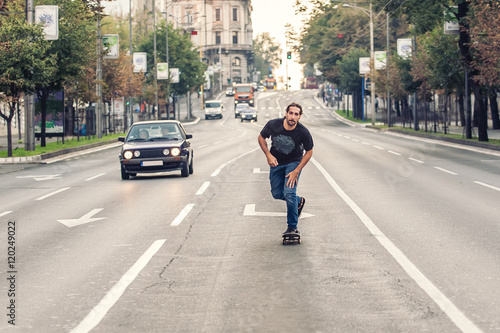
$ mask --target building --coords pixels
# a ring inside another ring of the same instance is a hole
[[[161,11],[168,13],[167,18],[176,27],[180,27],[191,33],[194,44],[201,48],[200,56],[209,67],[209,73],[214,75],[217,84],[222,87],[237,83],[252,82],[251,75],[253,71],[253,50],[251,12],[251,0],[168,0],[162,3]],[[153,1],[151,0],[136,0],[140,1]]]

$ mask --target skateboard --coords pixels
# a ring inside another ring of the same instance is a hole
[[[282,235],[283,239],[283,244],[291,243],[296,242],[299,244],[301,244],[301,235],[296,233],[286,233]]]

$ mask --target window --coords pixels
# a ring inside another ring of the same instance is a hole
[[[238,32],[236,31],[235,30],[232,34],[232,43],[234,44],[238,44]]]
[[[220,22],[221,20],[221,9],[219,8],[215,8],[215,20],[216,22]]]
[[[221,44],[221,32],[215,32],[215,44]]]
[[[238,9],[239,8],[236,7],[232,8],[232,21],[238,21]]]
[[[218,64],[220,60],[220,58],[219,57],[215,57],[214,60],[214,64]]]
[[[232,65],[237,67],[241,66],[241,59],[239,57],[235,57],[234,59],[233,57],[233,61]]]

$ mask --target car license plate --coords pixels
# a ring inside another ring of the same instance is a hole
[[[145,167],[150,166],[161,166],[163,165],[163,161],[142,161],[141,164],[141,166]]]

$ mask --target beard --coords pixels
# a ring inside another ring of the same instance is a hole
[[[288,125],[291,127],[295,126],[297,122],[294,120],[287,119],[287,121],[286,119]]]

